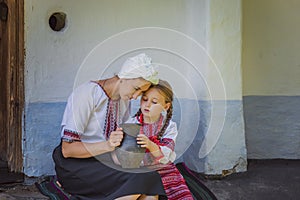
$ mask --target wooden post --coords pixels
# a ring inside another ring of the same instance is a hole
[[[6,21],[1,20],[0,31],[1,29],[1,71],[3,70],[5,74],[1,76],[1,89],[5,89],[4,96],[1,97],[1,119],[2,120],[1,125],[3,125],[1,132],[1,141],[0,145],[1,153],[1,159],[7,161],[10,170],[16,172],[23,172],[22,139],[22,127],[24,103],[24,0],[4,0],[8,8],[8,13]]]

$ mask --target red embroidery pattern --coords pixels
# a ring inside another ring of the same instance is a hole
[[[193,200],[193,197],[184,179],[177,168],[176,167],[173,163],[171,163],[164,166],[164,167],[157,170],[161,177],[164,188],[168,198],[168,200]]]
[[[77,133],[77,132],[66,129],[65,128],[64,133],[62,139],[63,141],[70,142],[77,141],[81,141],[81,139],[79,133]]]
[[[173,139],[169,138],[162,138],[160,144],[162,146],[166,146],[172,150],[173,151],[174,151],[175,145],[175,143]]]
[[[111,132],[116,130],[118,124],[119,110],[119,100],[113,100],[109,99],[108,102],[106,117],[105,122],[104,133],[107,139],[109,138]]]
[[[153,142],[158,145],[161,145],[160,140],[158,140],[157,136],[153,135],[155,136],[150,136],[149,139]]]

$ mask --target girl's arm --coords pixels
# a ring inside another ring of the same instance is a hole
[[[154,161],[157,161],[161,163],[165,164],[169,162],[173,162],[175,160],[176,156],[175,152],[174,151],[175,145],[175,141],[178,134],[177,127],[175,122],[170,121],[170,122],[163,136],[160,141],[159,141],[154,138],[149,139],[148,137],[142,134],[139,134],[137,138],[137,143],[142,147],[147,148],[150,153],[152,154]]]
[[[154,157],[160,157],[164,155],[161,153],[159,145],[150,140],[147,136],[143,134],[139,134],[137,137],[137,144],[138,144],[142,147],[148,149]]]

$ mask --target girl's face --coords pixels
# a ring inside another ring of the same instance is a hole
[[[122,79],[120,85],[119,92],[121,99],[126,100],[137,99],[138,95],[139,96],[150,87],[151,83],[150,82],[145,80],[142,78],[138,78],[134,79]]]
[[[151,88],[142,95],[141,100],[140,106],[144,117],[145,122],[154,122],[158,120],[161,113],[165,110],[165,111],[169,109],[170,105],[170,103],[166,103],[165,101],[165,97],[160,93],[158,89],[152,88]]]

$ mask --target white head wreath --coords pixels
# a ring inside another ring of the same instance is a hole
[[[150,82],[153,84],[158,84],[159,80],[158,76],[157,78],[158,73],[156,69],[157,67],[152,64],[152,60],[149,56],[144,53],[141,53],[136,56],[128,58],[124,63],[119,73],[118,72],[118,77],[121,78],[128,79],[137,78],[141,77]]]

